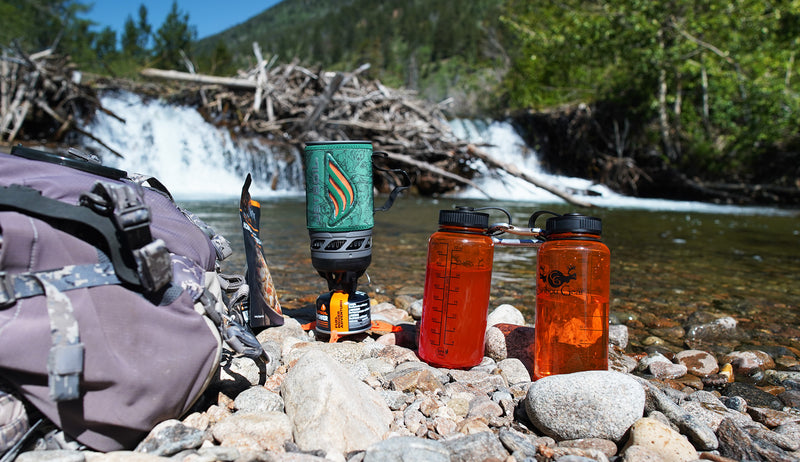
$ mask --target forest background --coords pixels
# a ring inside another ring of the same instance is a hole
[[[369,76],[390,86],[410,88],[431,101],[444,102],[451,117],[484,117],[513,120],[551,172],[590,178],[624,193],[645,196],[723,200],[745,196],[756,202],[800,204],[800,85],[796,55],[800,41],[800,0],[751,1],[729,0],[651,2],[645,0],[532,2],[525,0],[474,0],[456,3],[446,0],[285,0],[245,22],[213,36],[198,38],[188,13],[181,11],[176,3],[158,26],[142,4],[136,17],[128,17],[120,34],[81,17],[92,5],[88,2],[65,0],[0,0],[0,43],[5,51],[20,49],[30,53],[51,47],[66,55],[89,78],[141,79],[138,72],[146,66],[230,77],[254,65],[253,42],[274,62],[295,61],[329,70],[349,70],[369,62]]]

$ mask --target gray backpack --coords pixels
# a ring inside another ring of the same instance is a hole
[[[0,380],[70,437],[95,450],[108,451],[134,447],[158,422],[182,416],[201,395],[217,370],[224,339],[237,351],[255,357],[264,353],[251,331],[235,322],[226,294],[221,288],[217,262],[231,252],[227,242],[190,213],[179,208],[157,181],[150,179],[151,188],[130,179],[126,173],[91,162],[15,147],[11,155],[0,153]]]

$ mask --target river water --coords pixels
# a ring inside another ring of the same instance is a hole
[[[458,205],[505,207],[512,215],[514,225],[524,226],[533,211],[543,209],[561,212],[576,211],[597,216],[603,219],[603,239],[611,250],[611,318],[629,325],[633,347],[640,346],[648,336],[657,335],[674,348],[681,348],[682,328],[690,318],[735,317],[743,334],[737,342],[800,347],[800,213],[796,210],[718,206],[697,203],[639,199],[621,196],[583,179],[560,177],[541,171],[534,151],[527,148],[508,123],[481,121],[452,121],[455,136],[490,145],[486,151],[553,185],[567,190],[592,193],[584,197],[598,207],[582,211],[520,180],[477,166],[482,173],[477,182],[496,199],[490,200],[476,190],[465,190],[443,199],[402,196],[389,211],[376,214],[372,263],[359,285],[375,299],[390,301],[400,294],[422,297],[428,236],[437,230],[438,211]],[[259,140],[237,140],[232,134],[205,123],[193,109],[165,105],[126,94],[103,96],[103,106],[126,119],[124,124],[101,113],[86,129],[126,155],[123,160],[107,159],[112,166],[157,177],[189,209],[230,240],[235,254],[223,264],[226,271],[242,272],[244,268],[242,233],[238,213],[238,196],[246,174],[253,172],[252,196],[262,204],[261,239],[283,307],[288,309],[305,308],[328,288],[312,267],[306,228],[301,152],[275,153]],[[514,304],[533,324],[536,248],[496,247],[490,309],[502,303]],[[503,214],[496,214],[491,221],[505,221]],[[85,147],[99,147],[88,140]]]
[[[515,224],[523,226],[532,212],[544,208],[558,212],[578,211],[600,217],[603,221],[603,239],[611,251],[611,313],[618,323],[636,319],[651,327],[684,325],[689,317],[697,313],[734,317],[745,336],[741,343],[777,345],[799,348],[800,339],[800,224],[794,215],[748,215],[702,212],[614,209],[579,210],[565,205],[461,199],[438,200],[403,197],[389,211],[375,215],[373,258],[366,275],[359,280],[361,289],[379,300],[392,300],[400,294],[422,297],[428,236],[437,229],[438,210],[460,205],[505,207],[511,213]],[[303,197],[262,200],[261,236],[265,252],[283,307],[292,309],[305,308],[327,289],[325,281],[317,275],[311,264]],[[534,320],[536,265],[536,248],[496,247],[489,309],[508,302],[521,310],[530,324]],[[182,201],[182,203],[230,240],[234,248],[234,257],[225,262],[224,270],[241,273],[244,267],[242,236],[236,200],[216,201]],[[632,345],[639,345],[657,329],[631,329]],[[493,216],[493,221],[505,221],[503,214]],[[680,343],[680,339],[665,338],[666,342]]]

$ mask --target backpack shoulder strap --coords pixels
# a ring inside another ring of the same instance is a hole
[[[43,196],[39,191],[24,186],[16,185],[0,188],[0,210],[16,211],[45,221],[56,228],[69,233],[98,247],[108,255],[120,281],[131,286],[143,288],[145,292],[151,293],[161,289],[172,279],[170,255],[161,240],[152,240],[149,229],[149,211],[140,201],[136,203],[137,195],[126,185],[106,185],[98,181],[91,195],[90,206],[77,206]]]

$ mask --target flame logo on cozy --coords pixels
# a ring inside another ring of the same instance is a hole
[[[333,157],[329,153],[326,158],[327,184],[328,197],[332,204],[333,208],[333,216],[330,224],[334,224],[347,216],[352,209],[355,201],[355,193],[352,183]]]

